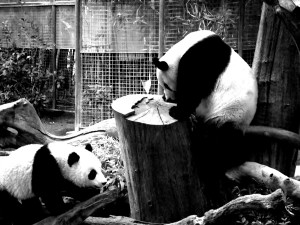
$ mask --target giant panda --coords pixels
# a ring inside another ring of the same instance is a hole
[[[24,203],[31,200],[36,205],[40,204],[39,199],[44,203],[46,208],[50,214],[57,214],[66,210],[62,197],[63,192],[74,191],[90,188],[100,188],[107,181],[101,170],[101,163],[97,157],[91,152],[92,148],[90,144],[83,148],[59,142],[55,142],[44,145],[38,144],[32,144],[21,147],[13,152],[8,156],[1,158],[0,165],[0,213],[2,217],[4,213],[12,214],[10,219],[17,225],[19,219],[14,216],[17,210],[21,215],[24,208],[20,202]]]
[[[257,81],[251,69],[243,59],[214,32],[206,30],[201,30],[190,33],[184,38],[169,49],[160,59],[154,58],[153,62],[156,67],[156,73],[159,84],[164,88],[164,100],[177,103],[177,106],[172,107],[169,112],[172,117],[179,120],[183,120],[189,118],[193,114],[204,137],[201,144],[206,145],[208,149],[207,156],[213,158],[219,155],[219,162],[213,163],[204,157],[203,162],[215,166],[223,163],[222,167],[230,167],[239,162],[231,159],[235,158],[243,158],[243,147],[239,141],[243,139],[243,129],[250,124],[256,112],[257,96]]]

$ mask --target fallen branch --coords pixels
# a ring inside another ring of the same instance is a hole
[[[56,217],[49,217],[45,219],[34,224],[35,225],[72,225],[81,224],[85,219],[91,215],[98,209],[102,207],[104,207],[110,203],[115,202],[118,197],[118,191],[119,190],[115,189],[114,190],[108,191],[105,192],[95,196],[81,203],[80,203],[70,210]]]
[[[282,142],[282,143],[290,145],[297,148],[300,148],[300,135],[297,134],[293,132],[278,128],[269,127],[265,126],[250,126],[246,128],[245,132],[245,136],[252,137],[263,137],[267,139],[270,139],[274,141]]]
[[[245,163],[226,172],[226,176],[231,179],[237,181],[241,180],[245,177],[249,177],[260,183],[265,185],[268,188],[274,191],[279,188],[283,191],[286,197],[289,197],[295,201],[300,201],[300,181],[291,178],[274,169],[264,165],[254,162],[245,162]]]
[[[229,202],[223,206],[217,209],[206,212],[203,217],[199,217],[195,215],[192,215],[181,220],[173,223],[169,223],[168,225],[184,225],[195,224],[199,225],[218,224],[216,223],[224,224],[231,219],[233,215],[237,215],[251,211],[269,212],[270,213],[282,212],[285,210],[285,206],[284,197],[282,191],[279,189],[274,192],[268,195],[264,195],[256,194],[243,196],[233,200]],[[140,221],[126,217],[115,216],[108,218],[98,218],[92,217],[87,219],[83,224],[86,225],[142,225],[148,224],[151,225],[158,225],[158,223],[151,223]]]

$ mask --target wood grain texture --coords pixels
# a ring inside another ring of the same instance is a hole
[[[141,95],[129,95],[116,100],[112,105],[115,116],[122,152],[122,157],[125,164],[129,198],[131,209],[131,216],[135,219],[152,222],[173,222],[192,214],[199,213],[204,213],[201,202],[205,203],[205,199],[203,195],[197,174],[192,164],[192,158],[190,142],[190,133],[188,122],[180,122],[176,121],[169,116],[168,109],[173,105],[162,101],[161,96]],[[133,107],[135,111],[133,116],[126,117],[127,113]]]
[[[264,3],[262,11],[260,26],[253,65],[253,70],[257,77],[259,90],[258,105],[256,115],[252,124],[285,129],[297,133],[299,132],[300,112],[300,68],[299,57],[297,49],[291,35],[272,8]],[[289,176],[294,175],[295,166],[295,162],[297,155],[297,150],[286,145],[282,145],[278,143],[274,144],[270,141],[262,140],[256,140],[256,143],[252,143],[252,149],[257,150],[254,154],[253,160],[272,167]]]

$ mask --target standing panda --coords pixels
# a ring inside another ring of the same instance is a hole
[[[228,162],[232,157],[240,157],[243,147],[239,141],[243,138],[243,128],[249,125],[253,118],[256,111],[257,99],[257,81],[251,69],[246,62],[217,35],[213,31],[201,30],[189,34],[166,52],[166,54],[159,59],[156,58],[152,61],[157,68],[157,78],[164,91],[164,100],[172,102],[176,102],[177,106],[172,107],[169,112],[172,117],[179,120],[188,119],[192,113],[195,116],[199,124],[200,130],[205,138],[202,143],[213,149],[206,154],[215,159],[215,155],[219,155],[219,163],[226,161],[223,166],[227,167],[233,165]],[[208,159],[202,159],[208,163],[211,163]]]
[[[66,210],[62,197],[62,192],[66,191],[72,193],[80,193],[80,189],[95,188],[99,188],[107,181],[101,171],[101,163],[97,157],[91,152],[92,148],[89,143],[85,149],[58,142],[55,142],[44,145],[36,144],[32,144],[21,147],[13,152],[8,156],[1,158],[0,165],[0,215],[7,213],[10,220],[17,224],[19,219],[24,220],[13,215],[17,212],[24,215],[22,205],[31,200],[33,204],[42,206],[39,201],[39,197],[44,204],[47,210],[52,214],[59,214]],[[6,222],[7,219],[1,219]],[[24,224],[21,220],[20,224]]]

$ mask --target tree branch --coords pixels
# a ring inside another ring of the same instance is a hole
[[[262,137],[273,140],[274,141],[282,142],[289,145],[293,146],[297,148],[300,148],[300,135],[297,134],[293,132],[278,128],[274,128],[265,126],[250,126],[245,129],[245,136],[252,137]]]
[[[264,165],[254,162],[246,162],[241,165],[237,167],[231,169],[226,172],[227,177],[233,180],[238,181],[245,177],[249,177],[260,183],[264,185],[273,191],[279,188],[283,191],[286,197],[289,197],[295,201],[300,201],[300,181],[290,178],[278,171],[274,169]]]
[[[95,196],[79,204],[70,210],[56,217],[50,217],[46,218],[43,220],[34,224],[35,225],[72,225],[81,224],[84,220],[98,209],[107,205],[113,202],[117,199],[119,191],[116,189],[112,189],[114,190],[104,192],[104,193]]]
[[[279,189],[274,192],[268,195],[255,194],[243,196],[233,200],[229,202],[223,206],[219,208],[214,210],[210,210],[201,217],[195,216],[197,215],[192,215],[181,220],[173,223],[165,224],[168,225],[184,225],[195,224],[199,225],[218,224],[218,223],[223,224],[227,221],[229,222],[233,215],[237,215],[243,213],[249,212],[249,210],[253,211],[273,212],[284,211],[285,209],[284,195],[280,189]],[[160,224],[140,221],[126,217],[114,216],[109,218],[89,218],[82,224],[87,225],[139,225],[158,225]]]

